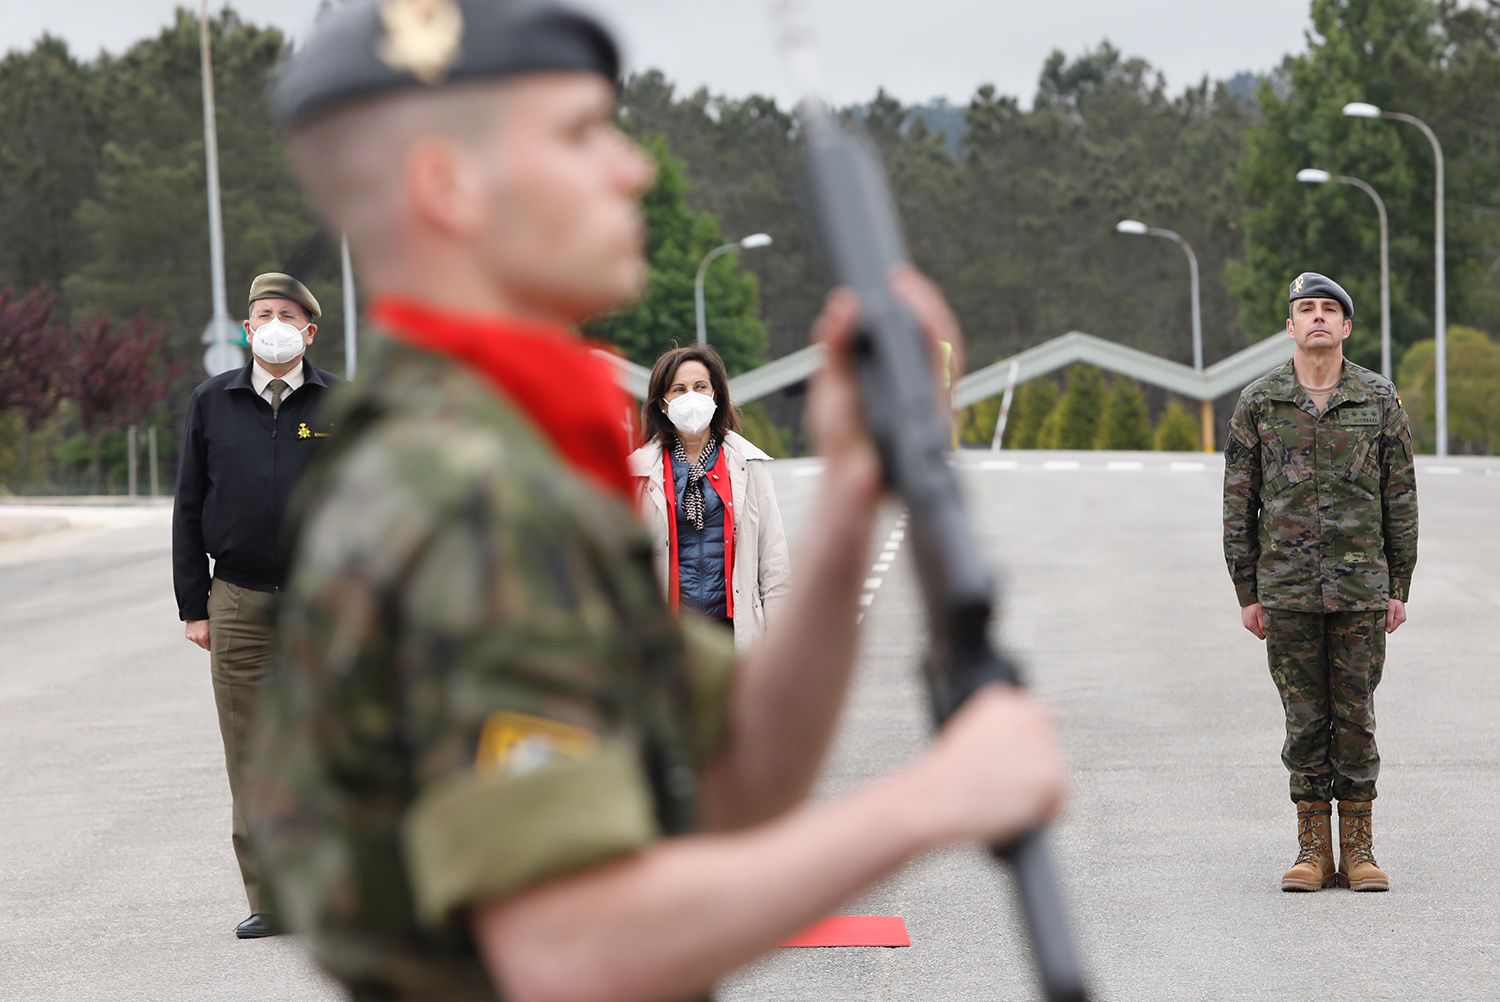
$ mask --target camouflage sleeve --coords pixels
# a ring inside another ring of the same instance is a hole
[[[1230,422],[1229,437],[1226,445],[1223,496],[1223,543],[1225,559],[1241,607],[1258,602],[1256,573],[1259,551],[1258,531],[1262,477],[1259,442],[1253,419],[1245,399],[1240,398]]]
[[[1384,548],[1389,569],[1391,597],[1404,601],[1408,600],[1411,579],[1417,556],[1418,518],[1417,495],[1413,451],[1408,417],[1398,397],[1389,413],[1381,435],[1380,447]]]
[[[393,615],[399,618],[397,661],[403,668],[413,802],[402,823],[403,846],[419,917],[435,926],[475,902],[503,898],[551,877],[583,869],[640,848],[659,838],[653,792],[644,764],[643,737],[618,708],[631,697],[618,676],[620,626],[605,595],[597,559],[546,499],[545,483],[503,486],[501,498],[481,497],[438,520],[419,557],[407,569]]]

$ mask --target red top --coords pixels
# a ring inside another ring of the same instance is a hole
[[[606,361],[593,354],[589,343],[564,327],[508,318],[451,313],[413,300],[386,298],[373,303],[371,317],[394,337],[418,349],[447,356],[486,378],[501,396],[521,409],[573,468],[628,502],[632,499],[631,480],[626,459],[630,448],[629,421],[632,405]]]

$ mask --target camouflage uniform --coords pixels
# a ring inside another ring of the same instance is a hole
[[[280,917],[308,936],[318,961],[362,998],[494,999],[496,995],[466,928],[465,908],[632,851],[693,825],[695,776],[724,731],[733,645],[708,623],[670,616],[654,576],[650,538],[625,498],[615,500],[562,462],[532,424],[477,375],[438,355],[384,342],[360,386],[336,408],[342,431],[307,482],[283,625],[287,667],[271,688],[254,789],[257,833],[274,877]]]
[[[1297,381],[1291,361],[1246,387],[1231,420],[1226,452],[1223,507],[1225,557],[1242,607],[1258,601],[1265,607],[1268,657],[1286,713],[1287,736],[1283,752],[1293,801],[1374,800],[1379,760],[1374,738],[1373,692],[1380,679],[1385,650],[1384,623],[1389,598],[1407,599],[1417,546],[1417,505],[1413,455],[1407,416],[1390,381],[1346,359],[1342,375],[1322,414]]]

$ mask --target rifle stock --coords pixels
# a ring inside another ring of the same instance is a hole
[[[948,454],[949,431],[941,419],[928,345],[915,316],[890,287],[891,272],[908,261],[895,205],[873,150],[838,124],[830,108],[811,97],[798,107],[806,138],[806,173],[813,219],[837,281],[857,293],[860,315],[853,343],[864,410],[889,485],[908,507],[914,554],[932,638],[925,668],[934,717],[939,727],[976,691],[988,683],[1021,684],[1015,665],[991,644],[987,630],[994,606],[995,584],[981,557]],[[1013,869],[1040,980],[1047,998],[1056,1002],[1085,1002],[1087,991],[1042,833],[1036,831],[992,852]]]

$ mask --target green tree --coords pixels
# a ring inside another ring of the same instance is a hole
[[[1201,447],[1198,427],[1192,416],[1176,398],[1170,400],[1161,415],[1155,435],[1154,448],[1159,451],[1180,452],[1198,451]]]
[[[1362,178],[1379,190],[1391,211],[1391,305],[1395,355],[1432,326],[1433,156],[1421,132],[1407,125],[1350,118],[1341,113],[1347,101],[1365,101],[1394,110],[1415,112],[1449,143],[1449,202],[1483,203],[1495,193],[1495,131],[1500,122],[1491,91],[1484,97],[1480,80],[1500,81],[1494,56],[1478,57],[1477,50],[1496,45],[1500,10],[1460,17],[1454,5],[1421,0],[1312,0],[1309,50],[1291,59],[1259,91],[1264,119],[1251,130],[1240,178],[1251,207],[1244,216],[1245,254],[1230,270],[1242,327],[1269,330],[1283,317],[1288,283],[1302,271],[1329,273],[1352,293],[1360,321],[1346,350],[1360,364],[1379,366],[1378,237],[1373,208],[1362,194],[1344,185],[1298,185],[1292,180],[1300,167],[1317,167]],[[1477,265],[1462,234],[1454,233],[1448,245],[1450,318],[1468,316],[1469,282],[1453,280]],[[1447,81],[1454,52],[1464,52],[1468,70],[1480,78]],[[1458,118],[1459,89],[1468,93],[1473,120]],[[1465,21],[1481,41],[1457,38],[1451,32]],[[1477,144],[1490,162],[1482,168],[1467,166]],[[1489,264],[1499,257],[1490,238]],[[1474,213],[1454,213],[1450,215],[1466,220]]]
[[[84,235],[74,215],[80,202],[94,194],[103,128],[95,98],[95,69],[75,61],[64,42],[44,35],[30,52],[11,52],[0,60],[0,232],[8,236],[0,245],[0,287],[58,289],[82,256]]]
[[[1139,384],[1134,380],[1121,377],[1113,380],[1100,420],[1094,448],[1104,450],[1148,450],[1152,448],[1153,435],[1144,395]]]
[[[727,241],[717,220],[707,213],[690,209],[685,200],[687,185],[683,164],[670,154],[662,137],[650,137],[642,144],[656,161],[659,179],[644,201],[648,238],[649,286],[633,305],[589,324],[588,333],[621,349],[635,362],[648,366],[671,345],[693,343],[696,337],[694,286],[696,271],[705,254]],[[731,373],[753,368],[763,359],[766,333],[758,315],[757,279],[742,267],[737,254],[725,254],[710,265],[704,280],[708,342],[718,349]]]
[[[993,396],[964,409],[955,416],[958,434],[962,444],[973,446],[988,446],[992,441],[996,423],[1003,398],[999,396]]]
[[[1449,328],[1447,340],[1449,450],[1455,454],[1493,455],[1500,447],[1500,364],[1500,345],[1483,332],[1472,328],[1455,326]],[[1398,383],[1412,425],[1414,445],[1419,452],[1429,453],[1435,450],[1435,341],[1429,338],[1415,343],[1402,357],[1398,370]]]
[[[757,402],[738,409],[744,436],[774,458],[785,458],[791,455],[791,449],[786,437],[771,419],[763,406]]]
[[[1104,408],[1107,386],[1102,372],[1094,366],[1079,364],[1070,368],[1067,379],[1067,389],[1056,408],[1055,430],[1046,447],[1060,449],[1092,449],[1099,431],[1101,414]]]
[[[201,101],[198,21],[180,8],[173,23],[157,36],[135,44],[117,57],[100,57],[92,93],[106,130],[94,193],[80,203],[75,219],[88,244],[63,287],[73,315],[143,316],[165,330],[163,349],[183,373],[176,395],[202,377],[200,336],[212,313]],[[288,173],[264,95],[287,44],[281,32],[244,23],[228,10],[209,23],[214,62],[228,302],[231,315],[242,315],[245,293],[255,274],[275,270],[293,272],[313,289],[324,308],[322,327],[335,330],[343,320],[337,250],[321,230]],[[325,366],[339,339],[331,338],[314,352]]]
[[[1051,377],[1042,377],[1020,385],[1017,389],[1007,421],[1007,425],[1002,445],[1011,449],[1028,449],[1049,448],[1042,441],[1042,430],[1051,415],[1056,411],[1060,395],[1056,382]]]

